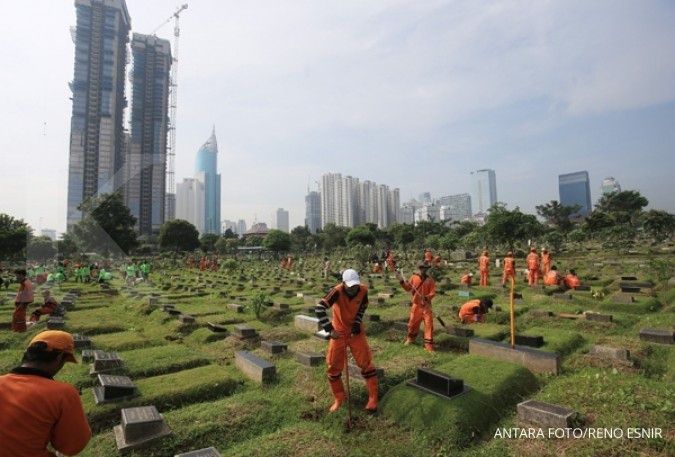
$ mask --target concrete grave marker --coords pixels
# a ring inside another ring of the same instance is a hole
[[[368,320],[371,322],[380,322],[380,316],[377,314],[370,314],[366,316],[368,316]]]
[[[247,351],[237,351],[235,354],[235,365],[248,377],[257,382],[264,383],[273,380],[276,375],[276,367],[268,361],[255,356]]]
[[[105,352],[101,350],[96,350],[86,349],[81,352],[81,355],[82,363],[89,363],[93,362],[96,353],[97,354],[101,355],[105,353]]]
[[[638,293],[642,292],[640,287],[625,285],[620,286],[621,293],[628,294]]]
[[[607,315],[599,313],[591,312],[585,312],[584,314],[586,320],[598,322],[612,322],[613,318],[613,316],[611,315]]]
[[[123,400],[131,398],[138,394],[138,390],[129,377],[125,376],[118,376],[102,374],[98,374],[98,379],[100,386],[92,388],[96,405],[97,404]]]
[[[228,331],[226,327],[222,325],[209,322],[207,322],[207,326],[212,332],[217,333],[227,333]]]
[[[303,365],[313,367],[322,364],[325,358],[323,354],[311,352],[296,352],[296,360]]]
[[[300,314],[294,317],[294,326],[298,329],[307,332],[316,333],[319,329],[319,320],[318,318]]]
[[[287,351],[288,345],[285,343],[277,341],[261,341],[261,347],[269,353],[272,354],[279,354]]]
[[[256,338],[257,334],[256,330],[246,325],[241,324],[239,325],[235,325],[235,333],[238,338],[241,339]]]
[[[528,400],[518,404],[517,409],[518,417],[521,421],[544,428],[565,428],[574,427],[578,414],[573,410],[556,405],[534,400]]]
[[[117,371],[124,369],[124,365],[118,354],[114,352],[108,353],[104,352],[102,353],[94,353],[94,359],[90,371],[91,376],[96,374]]]
[[[177,309],[173,308],[169,308],[165,310],[169,315],[174,316],[178,316],[182,314],[182,312]]]
[[[74,345],[76,350],[77,349],[90,348],[92,344],[91,339],[87,336],[79,334],[73,334]]]
[[[469,354],[476,355],[497,360],[520,364],[535,373],[548,373],[557,375],[560,371],[560,356],[556,353],[543,351],[526,347],[517,347],[512,349],[509,344],[488,340],[474,338],[469,340]]]
[[[427,368],[418,368],[416,378],[408,381],[407,384],[411,386],[429,393],[448,399],[454,397],[467,391],[462,380],[453,378],[447,374]]]
[[[221,454],[214,447],[206,448],[185,453],[177,454],[173,457],[221,457]]]
[[[635,276],[621,276],[621,280],[624,281],[637,281],[638,278]]]
[[[454,325],[449,325],[447,328],[448,333],[455,336],[469,338],[474,336],[474,330]]]
[[[274,309],[279,310],[287,310],[291,307],[288,304],[284,303],[274,303],[273,306]]]
[[[349,371],[349,376],[365,383],[365,380],[362,375],[359,367],[353,363],[349,363],[348,367]],[[384,369],[382,368],[376,367],[376,376],[380,381],[384,376]]]
[[[640,339],[644,341],[653,342],[663,344],[675,344],[675,330],[671,329],[662,329],[648,328],[644,328],[640,330],[639,335]]]
[[[227,308],[238,313],[242,313],[244,309],[243,310],[243,306],[238,304],[232,303],[228,304],[227,303]]]
[[[472,293],[468,290],[459,290],[458,292],[458,296],[464,298],[470,298],[471,294]]]
[[[516,345],[518,345],[538,348],[544,345],[544,340],[543,336],[516,335],[515,340]]]
[[[171,430],[160,415],[155,406],[142,406],[144,407],[126,408],[121,410],[121,424],[114,427],[114,433],[118,450],[122,451],[140,448],[149,443],[171,434]]]
[[[590,356],[599,358],[606,359],[614,360],[622,362],[628,362],[630,354],[628,350],[624,348],[611,347],[607,346],[598,345],[594,345],[589,352]]]
[[[192,315],[186,314],[181,314],[178,316],[178,320],[183,324],[193,324],[195,323],[195,319]]]
[[[531,311],[531,313],[534,317],[541,318],[546,318],[551,317],[553,316],[553,312],[546,310],[536,309]]]
[[[48,318],[47,323],[47,329],[52,330],[59,330],[64,328],[65,326],[65,322],[63,318],[53,316]]]

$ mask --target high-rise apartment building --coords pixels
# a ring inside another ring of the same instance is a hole
[[[416,224],[422,221],[433,221],[437,222],[440,221],[440,207],[431,203],[430,205],[424,205],[415,211],[415,222]]]
[[[488,169],[476,170],[478,171],[471,172],[471,180],[473,197],[472,198],[473,208],[474,214],[486,214],[489,208],[497,202],[496,177],[494,170]]]
[[[199,179],[191,178],[185,178],[182,183],[177,183],[176,188],[176,219],[180,219],[188,221],[196,227],[200,234],[204,234],[204,216],[205,212],[204,208],[205,200],[205,186]]]
[[[289,228],[289,212],[282,208],[278,208],[276,212],[276,229],[284,232],[289,233],[290,229]]]
[[[52,241],[56,241],[57,234],[56,230],[50,229],[42,229],[41,232],[41,236],[45,236],[52,240]]]
[[[321,193],[314,191],[309,191],[305,198],[305,225],[308,229],[310,233],[314,234],[322,227],[321,220]]]
[[[432,204],[432,198],[430,192],[423,192],[419,194],[418,198],[419,202],[423,205],[428,205]]]
[[[124,154],[123,123],[125,100],[125,75],[130,26],[130,17],[124,0],[75,0],[76,24],[72,34],[75,46],[74,80],[69,84],[72,92],[72,106],[69,154],[67,214],[67,230],[82,219],[82,213],[77,208],[82,202],[99,194],[117,191],[124,183],[123,172]]]
[[[242,236],[246,233],[247,229],[247,225],[245,221],[246,220],[240,219],[237,222],[237,228],[236,233],[241,236]]]
[[[588,171],[580,171],[572,173],[559,175],[559,195],[561,204],[567,206],[579,205],[580,209],[576,215],[581,216],[585,216],[592,210],[591,203],[590,183]]]
[[[601,186],[601,190],[603,195],[609,194],[617,192],[621,192],[621,187],[619,183],[615,178],[611,177],[606,177],[602,182]]]
[[[150,235],[158,233],[165,219],[165,187],[168,117],[169,76],[172,59],[169,41],[152,36],[134,33],[131,45],[133,60],[133,68],[130,79],[132,84],[131,131],[126,161],[125,203],[137,220],[137,228],[140,234]]]
[[[437,199],[436,203],[440,208],[440,219],[442,220],[455,222],[470,219],[472,215],[471,200],[470,194],[464,193],[465,194],[460,194],[441,197]]]
[[[205,205],[204,228],[205,233],[220,234],[220,210],[221,188],[221,176],[217,172],[217,156],[218,152],[217,143],[214,127],[211,137],[204,143],[197,153],[196,162],[196,176],[198,179],[201,172],[205,190]]]

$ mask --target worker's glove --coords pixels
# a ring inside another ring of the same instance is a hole
[[[358,323],[353,323],[351,331],[352,335],[356,335],[360,334],[361,330],[361,325]]]

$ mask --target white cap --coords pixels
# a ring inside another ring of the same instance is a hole
[[[347,287],[351,287],[355,285],[359,285],[360,283],[360,279],[358,273],[353,269],[348,269],[343,272],[342,277],[343,282],[345,283]]]

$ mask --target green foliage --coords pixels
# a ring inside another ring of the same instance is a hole
[[[536,206],[537,213],[546,220],[547,224],[560,230],[564,233],[570,231],[573,226],[569,218],[580,210],[580,206],[578,205],[567,206],[560,204],[557,200],[553,200],[548,203]]]
[[[206,233],[199,238],[200,246],[201,250],[206,253],[207,252],[214,252],[216,249],[216,243],[222,238],[218,234]]]
[[[31,238],[27,246],[28,258],[32,260],[44,261],[53,258],[56,254],[56,249],[54,246],[54,242],[49,237],[43,236]]]
[[[596,211],[602,212],[607,214],[617,223],[622,224],[626,223],[631,225],[635,224],[641,214],[643,208],[648,205],[648,200],[637,191],[629,191],[615,192],[603,195],[596,205]]]
[[[159,242],[161,248],[166,250],[181,251],[192,251],[196,249],[200,246],[199,238],[199,234],[195,226],[185,220],[176,219],[165,222],[160,229]]]
[[[238,262],[234,259],[227,259],[222,262],[222,269],[226,271],[232,272],[233,271],[238,267]]]
[[[652,237],[655,241],[660,242],[672,237],[675,232],[675,216],[665,211],[659,210],[650,210],[643,215],[642,220],[642,224],[645,231],[648,235]]]
[[[550,247],[555,251],[560,251],[563,243],[564,239],[563,235],[559,232],[555,230],[551,230],[542,237],[542,241],[546,246]]]
[[[0,259],[11,259],[21,254],[27,245],[27,240],[31,232],[30,228],[23,220],[14,218],[6,214],[0,214]]]
[[[239,240],[235,237],[234,238],[230,237],[225,237],[224,235],[219,238],[215,245],[215,249],[216,249],[218,253],[223,254],[231,253],[235,252],[239,244]]]
[[[238,237],[238,235],[237,234],[233,232],[231,228],[229,228],[223,233],[222,237],[226,239],[237,239]]]
[[[346,236],[350,228],[336,226],[335,224],[329,223],[324,226],[323,230],[320,235],[322,242],[323,247],[325,251],[330,251],[336,248],[341,247],[346,245]]]
[[[620,225],[614,225],[605,229],[601,232],[603,243],[602,241],[603,248],[624,251],[626,251],[634,245],[635,238],[637,234],[636,230],[632,226],[625,224]]]
[[[673,259],[665,258],[651,258],[648,262],[649,269],[653,277],[658,281],[667,284],[668,280],[675,275],[675,262]]]
[[[291,238],[291,247],[294,251],[299,252],[303,252],[309,249],[310,247],[309,245],[312,238],[312,234],[308,231],[310,230],[305,226],[297,226],[291,230],[290,236]]]
[[[291,237],[288,233],[278,230],[272,229],[266,236],[263,241],[263,246],[268,249],[276,253],[289,251],[291,244]]]
[[[496,204],[488,210],[488,216],[484,227],[483,228],[488,239],[494,243],[503,245],[507,245],[513,251],[516,242],[524,242],[530,239],[535,238],[543,232],[543,225],[532,215],[522,213],[518,207],[511,211],[507,210],[504,204]]]
[[[430,249],[437,250],[441,247],[441,242],[442,238],[440,234],[431,234],[433,235],[429,235],[424,239],[424,243],[425,247]]]
[[[375,243],[375,236],[370,228],[362,225],[351,229],[348,233],[346,237],[346,241],[349,246],[354,246],[358,245],[363,246],[373,246]]]
[[[406,249],[410,244],[414,242],[415,238],[414,228],[413,225],[407,224],[395,224],[388,228],[389,233],[393,238],[399,247]]]
[[[269,301],[269,297],[263,293],[258,293],[251,298],[251,305],[253,309],[255,315],[257,319],[260,319],[262,312],[266,305]]]
[[[459,237],[457,231],[453,230],[449,231],[442,236],[440,240],[440,247],[445,250],[449,251],[453,251],[458,248],[459,242]]]
[[[105,194],[99,197],[86,200],[78,208],[83,213],[83,219],[73,227],[73,233],[80,243],[85,251],[100,253],[106,255],[113,253],[120,253],[127,254],[138,245],[137,236],[134,228],[137,221],[130,211],[124,204],[120,192]]]

